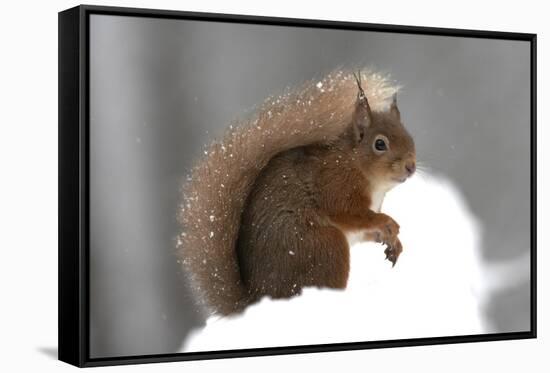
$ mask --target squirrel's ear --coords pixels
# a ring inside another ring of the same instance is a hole
[[[372,114],[367,98],[361,90],[358,95],[356,102],[355,109],[352,119],[352,129],[354,140],[358,143],[362,141],[365,135],[366,129],[371,125],[372,121]]]
[[[400,112],[397,105],[397,93],[394,93],[392,98],[392,102],[390,108],[390,112],[396,119],[400,120]]]
[[[358,75],[353,74],[356,80],[358,88],[358,92],[356,101],[355,108],[351,123],[354,140],[357,142],[361,142],[365,136],[366,128],[371,125],[372,121],[372,114],[370,106],[368,100],[364,91],[361,84],[361,74],[359,70]]]

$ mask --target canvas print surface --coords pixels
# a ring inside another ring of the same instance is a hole
[[[90,177],[90,350],[91,358],[372,341],[526,331],[530,330],[530,43],[522,41],[216,22],[91,14],[90,19],[89,73]]]

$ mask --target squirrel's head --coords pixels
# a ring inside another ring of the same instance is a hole
[[[357,97],[354,111],[350,125],[351,138],[353,150],[357,155],[362,167],[368,174],[372,175],[385,184],[394,185],[404,182],[408,177],[412,176],[416,169],[416,154],[414,141],[402,123],[400,112],[398,108],[396,94],[394,94],[392,103],[387,111],[372,111],[369,105],[368,100],[361,86],[361,81],[356,77],[359,90]]]

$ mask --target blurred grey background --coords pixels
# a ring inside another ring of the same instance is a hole
[[[92,15],[90,30],[90,134],[91,138],[90,223],[90,276],[91,356],[95,357],[176,352],[190,329],[204,323],[193,304],[174,254],[174,239],[178,229],[175,219],[181,181],[204,144],[221,133],[228,121],[244,113],[269,95],[278,93],[307,79],[319,77],[339,66],[370,66],[387,73],[405,87],[398,98],[403,119],[415,138],[419,160],[433,171],[451,178],[465,196],[472,211],[480,219],[483,229],[482,246],[484,258],[492,262],[515,258],[529,251],[529,100],[529,42],[512,41],[249,25],[96,15]],[[513,287],[494,295],[487,310],[487,315],[498,332],[529,330],[529,282],[521,281]]]

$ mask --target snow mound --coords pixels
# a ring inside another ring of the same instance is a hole
[[[205,327],[192,333],[183,344],[182,352],[319,344],[477,334],[488,332],[489,327],[483,318],[483,308],[486,298],[481,258],[478,248],[481,230],[480,224],[469,210],[461,194],[451,182],[440,177],[423,175],[414,177],[390,191],[385,198],[382,211],[395,219],[401,226],[400,236],[404,249],[394,269],[385,258],[383,246],[371,242],[354,244],[351,248],[351,270],[347,289],[341,290],[306,288],[301,295],[288,300],[274,300],[266,297],[239,316],[209,318]]]

